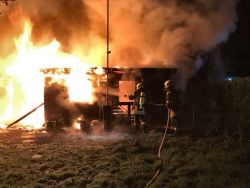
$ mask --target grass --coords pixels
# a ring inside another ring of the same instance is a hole
[[[119,187],[123,188],[144,187],[153,175],[158,164],[156,154],[161,138],[161,134],[152,133],[145,135],[139,135],[128,137],[120,136],[119,139],[86,139],[84,135],[58,135],[52,139],[48,136],[36,134],[32,143],[26,143],[19,140],[18,133],[10,133],[9,138],[15,138],[11,142],[7,139],[9,135],[0,136],[0,187],[91,187]],[[182,136],[183,137],[169,137],[162,151],[163,161],[164,166],[160,175],[152,187],[241,187],[250,187],[250,177],[249,173],[250,165],[250,147],[248,142],[244,147],[236,143],[226,144],[216,140],[211,150],[208,139],[202,138],[196,139]],[[40,155],[43,157],[36,159],[31,159],[35,155]]]

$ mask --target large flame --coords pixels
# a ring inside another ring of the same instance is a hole
[[[70,73],[64,77],[69,93],[70,101],[80,102],[93,103],[95,99],[93,85],[87,73],[91,66],[86,60],[75,55],[63,53],[60,49],[60,44],[58,41],[54,40],[49,44],[45,46],[37,46],[32,43],[31,36],[32,26],[30,22],[26,21],[25,20],[23,33],[18,38],[14,39],[17,52],[7,61],[10,61],[4,71],[4,77],[0,77],[0,95],[3,95],[0,100],[1,103],[0,108],[0,128],[4,128],[7,124],[28,112],[44,101],[44,74],[40,69],[53,68],[70,68]],[[22,125],[27,125],[33,128],[41,128],[44,123],[44,109],[41,108],[22,121]],[[102,53],[99,49],[96,53]],[[96,55],[97,57],[101,57],[101,55]],[[56,75],[52,75],[56,78]]]

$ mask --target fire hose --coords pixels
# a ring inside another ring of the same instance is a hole
[[[162,158],[161,154],[164,143],[167,137],[167,133],[170,121],[171,108],[170,110],[168,107],[168,116],[167,114],[168,118],[167,123],[165,127],[165,131],[161,141],[160,145],[158,149],[158,153],[157,155],[159,163],[158,167],[157,165],[157,170],[153,177],[150,180],[146,185],[145,188],[147,188],[151,186],[157,178],[161,172],[163,164],[162,163]]]
[[[161,104],[147,101],[148,102],[144,102],[146,103],[154,106],[166,106],[166,104],[165,103]]]
[[[44,105],[44,102],[42,103],[27,113],[18,119],[7,126],[7,128],[8,128],[16,124],[28,116],[33,113],[42,106]]]

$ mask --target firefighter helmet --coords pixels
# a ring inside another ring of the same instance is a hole
[[[172,81],[171,80],[167,80],[166,82],[165,80],[164,87],[165,89],[170,88],[172,85]]]
[[[137,90],[144,88],[143,82],[142,84],[141,82],[137,84],[136,87]]]

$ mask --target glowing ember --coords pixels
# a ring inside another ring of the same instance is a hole
[[[85,120],[83,119],[85,118],[81,115],[82,116],[79,116],[75,122],[73,124],[73,128],[77,130],[81,130],[81,121]]]
[[[73,125],[74,129],[79,130],[81,129],[81,127],[80,123],[76,121]]]

